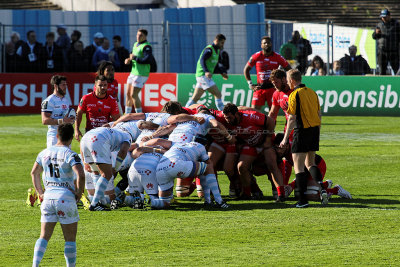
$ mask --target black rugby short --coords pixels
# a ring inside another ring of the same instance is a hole
[[[293,141],[292,146],[292,153],[305,153],[311,151],[318,151],[319,149],[320,130],[318,126],[314,127],[306,128],[298,128],[294,129]]]

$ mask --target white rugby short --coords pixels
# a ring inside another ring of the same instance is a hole
[[[41,222],[59,222],[62,224],[69,224],[74,223],[79,221],[79,216],[77,207],[76,202],[72,200],[54,199],[47,199],[45,198],[41,204]]]
[[[148,168],[143,168],[142,164],[135,165],[135,161],[131,166],[128,173],[129,185],[130,190],[135,191],[143,192],[143,188],[148,195],[153,194],[158,195],[158,185],[156,177],[156,170]]]
[[[130,74],[127,79],[127,84],[132,84],[133,87],[142,88],[144,87],[144,85],[148,79],[148,77],[146,76],[139,76],[131,74]]]
[[[181,178],[194,177],[196,168],[195,162],[170,159],[163,157],[157,167],[156,178],[160,188],[163,192],[173,187],[175,178]]]
[[[202,76],[200,77],[196,77],[196,80],[197,82],[195,87],[198,88],[205,90],[206,90],[211,87],[215,85],[215,83],[212,78],[207,78],[206,76]]]
[[[103,163],[112,165],[111,146],[108,139],[101,136],[94,136],[87,132],[83,137],[81,141],[81,150],[83,154],[85,162],[89,164],[92,163],[101,164]],[[98,138],[94,143],[92,138]]]

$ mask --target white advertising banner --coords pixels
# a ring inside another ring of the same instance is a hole
[[[357,55],[360,54],[367,60],[372,69],[376,69],[376,42],[372,37],[373,29],[367,29],[339,26],[333,26],[333,60],[338,60],[346,54],[349,54],[348,48],[352,45],[357,45]],[[309,40],[312,46],[313,54],[309,56],[309,61],[316,55],[321,57],[326,64],[327,60],[327,24],[295,23],[294,22],[293,26],[293,30],[299,31],[303,38]]]

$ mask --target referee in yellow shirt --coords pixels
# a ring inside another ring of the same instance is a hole
[[[305,193],[307,190],[307,175],[305,172],[305,166],[315,181],[320,184],[322,183],[322,175],[315,163],[315,153],[319,150],[319,146],[321,119],[321,115],[320,106],[317,94],[311,89],[301,83],[302,76],[300,71],[296,69],[292,69],[287,72],[287,78],[288,84],[293,91],[290,95],[288,101],[288,107],[287,111],[290,115],[284,138],[279,147],[284,147],[288,145],[290,132],[294,129],[292,148],[293,157],[296,180],[296,185],[299,191],[299,201],[294,205],[298,208],[303,208],[308,207],[308,201]],[[326,191],[321,187],[320,195],[322,204],[328,204],[328,197]]]

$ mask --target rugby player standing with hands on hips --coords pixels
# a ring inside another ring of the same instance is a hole
[[[288,62],[280,55],[272,50],[272,41],[270,37],[264,36],[261,40],[261,46],[262,50],[252,55],[247,63],[244,68],[244,75],[249,85],[249,88],[254,91],[252,101],[251,107],[257,109],[255,110],[261,111],[262,105],[263,107],[266,101],[270,109],[272,105],[272,96],[275,91],[275,89],[272,83],[269,78],[272,71],[279,68],[281,65],[285,71],[290,70],[291,68]],[[257,83],[258,84],[254,85],[251,80],[250,73],[251,68],[256,66],[257,76]]]

